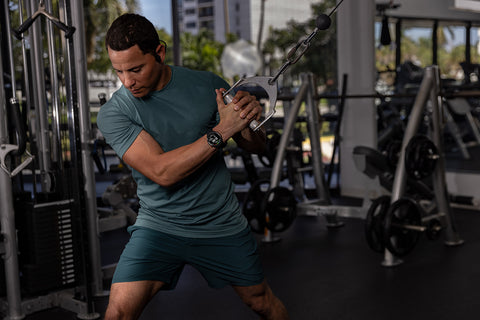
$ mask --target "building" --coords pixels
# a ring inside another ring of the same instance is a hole
[[[211,30],[214,33],[216,41],[225,42],[226,38],[226,34],[231,33],[236,35],[240,38],[257,44],[260,22],[261,6],[262,0],[184,0],[179,8],[181,20],[181,31],[196,34],[203,28]],[[311,17],[311,4],[319,1],[311,0],[298,0],[294,1],[286,0],[264,0],[265,9],[262,41],[267,37],[269,28],[284,28],[289,20],[304,21]]]

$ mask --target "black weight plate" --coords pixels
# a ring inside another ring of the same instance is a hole
[[[269,180],[262,179],[254,182],[247,193],[242,207],[242,211],[248,222],[252,230],[256,233],[263,234],[266,228],[265,213],[264,209],[262,207],[262,203],[269,186]]]
[[[367,243],[372,250],[376,252],[383,253],[385,248],[383,240],[383,228],[384,218],[389,207],[391,199],[390,196],[385,195],[377,198],[373,200],[367,212],[365,223],[365,235]]]
[[[438,155],[438,150],[433,142],[427,137],[423,135],[415,135],[409,142],[405,150],[405,168],[408,175],[417,180],[423,179],[431,175],[435,168],[439,154]]]
[[[266,218],[266,227],[273,232],[281,232],[286,230],[293,222],[296,217],[296,200],[292,191],[287,188],[279,186],[271,189],[266,193],[264,198],[263,207],[268,215]]]
[[[417,226],[421,226],[421,212],[419,206],[415,201],[408,198],[401,198],[390,205],[385,217],[384,230],[384,243],[386,248],[393,254],[399,257],[404,256],[412,251],[419,239],[421,232],[419,231],[408,229],[402,226],[408,225]]]

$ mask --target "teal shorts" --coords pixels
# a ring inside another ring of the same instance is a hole
[[[213,288],[221,288],[228,285],[239,286],[248,286],[260,284],[264,278],[263,270],[257,248],[257,243],[248,227],[240,233],[231,236],[215,238],[187,238],[163,233],[144,227],[131,226],[128,230],[132,236],[123,251],[116,267],[112,282],[128,282],[144,280],[163,281],[166,285],[163,289],[174,289],[185,265],[189,264],[199,271],[206,280],[209,286]]]

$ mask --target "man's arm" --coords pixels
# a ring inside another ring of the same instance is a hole
[[[255,131],[253,131],[248,127],[244,129],[240,132],[235,134],[233,137],[238,146],[248,152],[256,154],[260,154],[264,152],[266,147],[266,135],[265,130],[263,126]]]
[[[209,145],[205,135],[192,143],[170,151],[165,152],[150,134],[143,129],[123,156],[123,161],[130,166],[151,180],[160,185],[168,187],[187,177],[201,166],[213,156],[217,150]],[[252,106],[248,106],[252,100],[242,93],[230,104],[226,106],[223,102],[222,93],[217,89],[217,99],[218,109],[220,116],[220,121],[213,129],[221,134],[224,141],[230,138],[236,133],[241,131],[248,126],[249,120],[247,116],[242,118],[242,114],[237,110],[251,110]]]

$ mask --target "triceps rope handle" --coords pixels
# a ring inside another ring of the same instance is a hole
[[[256,120],[252,120],[248,126],[254,131],[258,130],[261,126],[273,116],[275,112],[275,107],[277,99],[277,81],[272,81],[273,77],[261,76],[253,76],[255,77],[242,78],[235,83],[229,90],[223,93],[223,97],[226,104],[231,103],[234,97],[232,90],[237,87],[247,84],[253,84],[261,87],[265,90],[268,95],[269,99],[269,112],[265,115],[265,119],[260,123]]]

